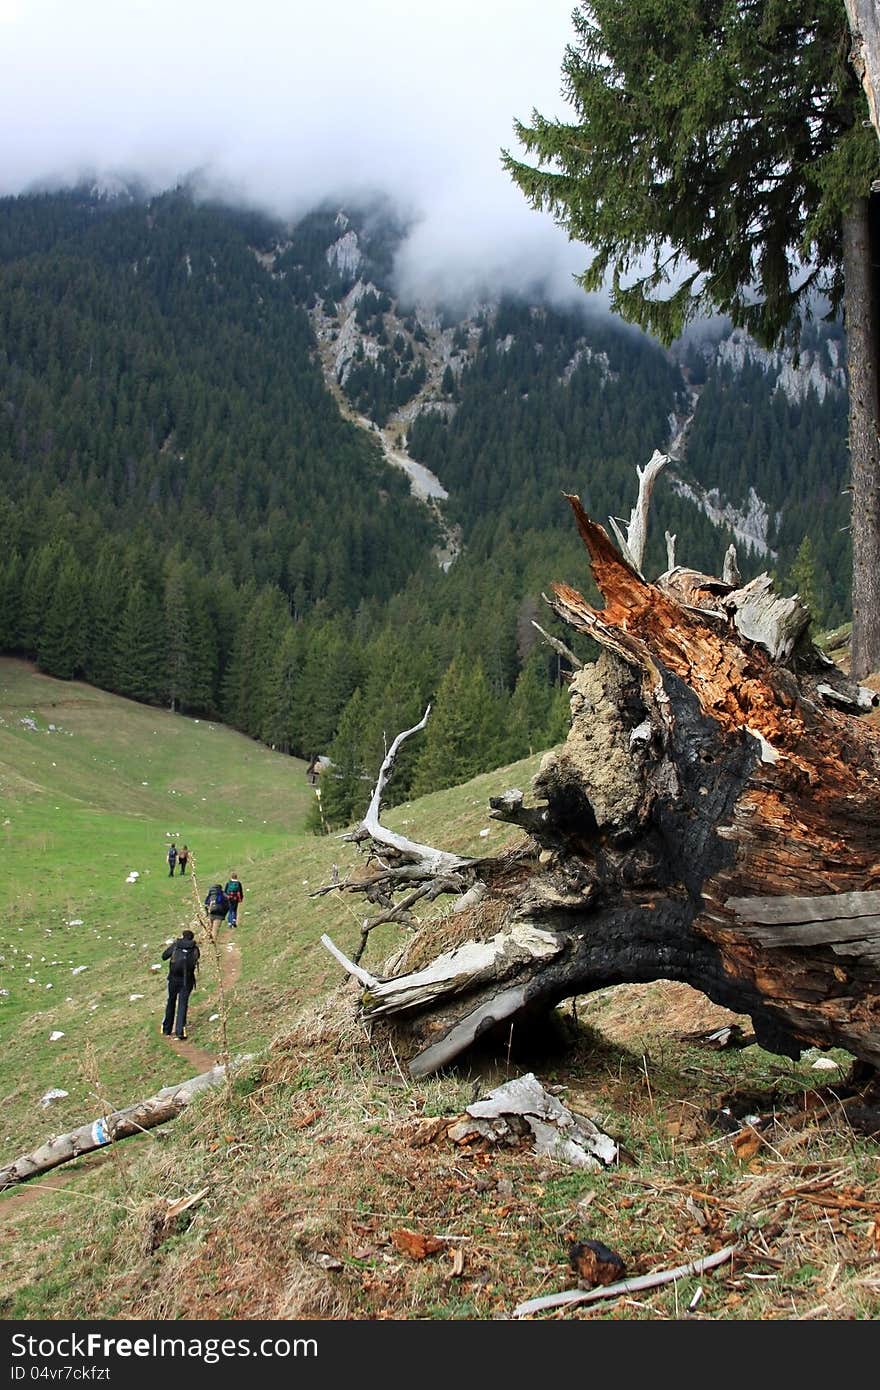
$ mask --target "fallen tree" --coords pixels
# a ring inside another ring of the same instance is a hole
[[[320,890],[362,893],[381,910],[363,923],[358,961],[375,923],[396,920],[418,929],[381,971],[371,973],[324,940],[360,983],[360,1013],[378,1029],[391,1029],[414,1077],[453,1063],[477,1038],[494,1031],[505,1041],[515,1020],[606,986],[663,979],[687,982],[718,1004],[751,1018],[756,1040],[770,1051],[796,1058],[805,1047],[841,1047],[872,1068],[880,1066],[880,856],[875,833],[880,802],[880,737],[861,717],[878,697],[848,681],[808,638],[809,614],[798,599],[777,596],[766,574],[743,586],[730,553],[721,580],[676,565],[651,584],[641,575],[645,497],[663,460],[657,456],[640,477],[640,496],[622,554],[572,495],[568,499],[605,606],[598,610],[569,585],[555,584],[548,602],[562,619],[600,644],[600,658],[577,669],[571,681],[571,728],[564,746],[544,756],[528,799],[517,787],[490,801],[491,815],[523,828],[522,842],[499,856],[465,860],[396,835],[380,825],[380,802],[400,742],[424,726],[399,734],[383,765],[367,818],[349,837],[367,853],[365,866]],[[411,914],[416,901],[454,893],[450,910],[421,925]]]
[[[226,1076],[226,1066],[218,1064],[208,1071],[178,1084],[163,1088],[153,1096],[125,1108],[102,1116],[62,1135],[54,1136],[30,1153],[21,1156],[0,1170],[0,1192],[48,1172],[61,1165],[126,1138],[145,1132],[177,1117],[196,1095],[222,1082]]]

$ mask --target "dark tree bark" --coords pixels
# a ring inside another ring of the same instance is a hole
[[[860,200],[844,220],[843,233],[849,403],[849,442],[851,458],[853,583],[852,604],[851,672],[857,679],[880,668],[880,429],[880,390],[877,383],[880,352],[880,194]]]
[[[503,1047],[511,1020],[605,986],[665,979],[687,982],[720,1005],[751,1017],[757,1040],[769,1050],[795,1058],[807,1046],[842,1047],[872,1067],[880,1066],[880,853],[876,833],[880,796],[880,737],[856,712],[876,698],[848,683],[806,638],[807,614],[796,599],[777,599],[766,576],[740,587],[678,568],[648,584],[572,496],[570,502],[606,606],[595,611],[575,589],[554,584],[552,606],[571,626],[592,636],[604,650],[599,661],[578,671],[571,684],[572,725],[565,745],[545,757],[533,784],[533,806],[517,788],[492,801],[492,815],[523,827],[522,844],[495,858],[444,863],[445,889],[463,893],[449,914],[421,928],[379,977],[359,969],[362,1015],[393,1032],[416,1077],[448,1064],[486,1031],[496,1031]],[[412,893],[415,877],[429,878],[424,845],[375,845],[382,852],[359,886]],[[374,797],[372,831],[378,828],[378,797]],[[332,887],[359,890],[357,880]]]

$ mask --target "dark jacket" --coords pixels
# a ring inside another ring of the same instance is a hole
[[[182,938],[178,938],[166,947],[162,954],[162,960],[169,960],[169,975],[179,975],[188,974],[190,989],[195,987],[195,973],[200,957],[200,949],[195,941]],[[175,949],[178,945],[187,947],[191,962],[189,970],[184,966],[174,965],[173,956]]]

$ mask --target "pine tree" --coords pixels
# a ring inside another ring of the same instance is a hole
[[[17,549],[13,549],[0,564],[0,651],[14,652],[22,649],[21,597],[24,567],[21,556]]]
[[[358,643],[337,619],[311,629],[294,702],[292,746],[304,756],[309,756],[316,751],[325,752],[336,733],[341,713],[361,678],[361,656]]]
[[[547,746],[544,742],[549,730],[554,694],[548,679],[546,650],[536,646],[531,652],[518,678],[510,703],[510,709],[505,731],[504,761],[515,761]]]
[[[132,585],[122,615],[117,638],[114,688],[124,695],[148,703],[158,702],[166,686],[164,613],[154,594],[149,593],[143,579],[137,578]]]
[[[107,689],[114,689],[119,631],[129,592],[129,573],[123,558],[123,547],[116,538],[109,537],[104,540],[95,554],[87,573],[86,622],[86,639],[84,657],[84,676],[90,682]]]
[[[461,783],[498,762],[497,730],[502,722],[480,662],[468,667],[454,659],[442,678],[425,734],[425,743],[414,769],[412,795],[417,796]]]
[[[571,124],[532,114],[531,124],[514,123],[519,139],[539,163],[534,168],[504,151],[504,164],[533,206],[550,210],[572,237],[594,249],[593,261],[579,279],[586,290],[599,290],[610,275],[612,308],[669,343],[696,314],[720,310],[770,345],[787,336],[796,347],[800,323],[814,311],[817,293],[827,296],[833,310],[845,304],[850,385],[853,545],[853,674],[880,667],[880,473],[877,280],[871,268],[880,258],[880,194],[871,191],[880,172],[880,148],[857,77],[848,60],[850,34],[841,0],[722,0],[706,5],[689,0],[591,0],[573,13],[575,36],[563,59],[565,91],[578,119]]]
[[[291,752],[293,736],[293,712],[296,688],[301,664],[301,637],[293,623],[288,621],[285,626],[275,652],[266,686],[264,718],[260,734],[261,739],[271,747],[285,753]]]
[[[164,598],[164,613],[167,638],[167,675],[168,679],[167,698],[172,710],[180,710],[188,694],[191,681],[192,652],[189,643],[189,615],[185,580],[182,566],[178,558],[172,555],[166,563]]]
[[[340,717],[338,731],[329,748],[328,755],[331,764],[322,775],[320,781],[322,810],[327,824],[331,829],[346,826],[360,819],[366,810],[372,790],[372,785],[363,754],[363,697],[359,687],[353,693]]]
[[[71,679],[83,671],[86,636],[86,584],[81,568],[71,548],[67,547],[67,553],[61,562],[43,626],[37,654],[37,661],[41,670],[60,679]]]
[[[805,606],[811,613],[811,629],[820,617],[822,611],[818,596],[815,557],[813,544],[809,535],[805,535],[798,549],[794,562],[789,570],[786,591],[796,592]]]
[[[62,552],[59,542],[52,542],[33,551],[25,566],[21,588],[21,643],[23,651],[36,657],[42,638],[43,630],[57,578]]]

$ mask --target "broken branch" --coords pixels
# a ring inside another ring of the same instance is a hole
[[[177,1117],[197,1094],[220,1083],[226,1075],[225,1065],[218,1064],[209,1071],[176,1085],[165,1087],[153,1096],[124,1109],[110,1113],[65,1134],[53,1137],[37,1149],[20,1157],[0,1171],[0,1192],[90,1152],[148,1130]]]
[[[648,515],[653,488],[659,475],[670,461],[670,456],[656,449],[645,468],[637,467],[638,485],[638,496],[631,513],[626,536],[622,532],[614,517],[609,518],[615,537],[626,560],[641,576],[647,535]]]
[[[562,1306],[570,1306],[642,1291],[695,1275],[700,1275],[724,1263],[735,1255],[741,1247],[732,1244],[713,1254],[670,1270],[662,1271],[587,1290],[570,1290],[529,1300],[517,1306],[512,1313],[512,1317],[524,1317],[536,1312]]]

